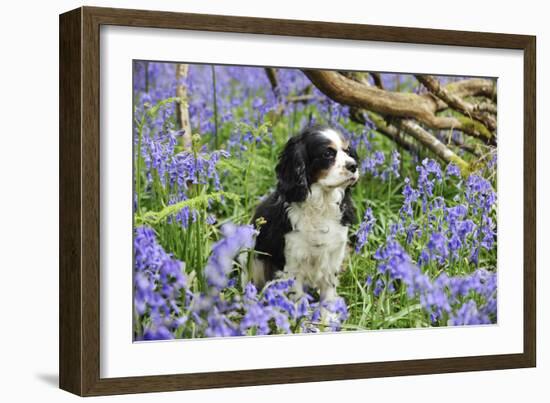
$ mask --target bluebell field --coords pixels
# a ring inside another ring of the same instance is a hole
[[[473,172],[464,173],[453,163],[444,166],[425,150],[418,154],[403,150],[375,130],[373,123],[359,124],[350,119],[350,109],[332,101],[316,89],[298,69],[278,69],[278,88],[274,91],[263,68],[228,66],[191,65],[184,81],[193,136],[191,149],[183,148],[177,114],[175,64],[138,61],[133,67],[134,127],[134,340],[148,340],[299,333],[352,330],[493,324],[497,322],[497,243],[496,148],[486,147]],[[275,186],[274,168],[279,153],[289,136],[312,122],[328,123],[344,133],[360,153],[361,178],[352,191],[361,221],[351,229],[350,249],[338,290],[341,299],[321,305],[314,289],[298,301],[288,297],[293,279],[276,280],[257,290],[248,280],[246,268],[253,249],[257,223],[250,223],[255,205]],[[421,91],[419,85],[411,75],[381,74],[385,87],[397,91]],[[334,313],[328,322],[320,317],[324,308]],[[444,83],[458,78],[438,77]],[[436,133],[443,138],[449,133]]]

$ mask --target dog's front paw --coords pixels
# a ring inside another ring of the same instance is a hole
[[[331,310],[324,307],[322,307],[321,310],[321,323],[324,328],[329,328],[326,330],[336,330],[340,328],[341,326],[340,319],[340,315],[336,312],[331,311]]]
[[[335,299],[322,302],[320,309],[320,317],[322,325],[329,330],[340,330],[344,321],[347,319],[348,315],[347,307],[344,299],[340,297],[336,297]]]

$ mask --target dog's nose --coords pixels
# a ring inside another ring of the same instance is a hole
[[[352,173],[355,173],[357,169],[357,163],[354,161],[350,161],[345,164],[345,168]]]

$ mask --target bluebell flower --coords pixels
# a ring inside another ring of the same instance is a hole
[[[235,324],[227,317],[223,314],[219,312],[217,307],[215,305],[208,315],[207,320],[208,325],[204,332],[207,337],[223,337],[240,335],[239,331]]]
[[[360,167],[362,173],[369,173],[376,177],[380,175],[379,167],[383,165],[385,161],[385,155],[380,151],[376,151],[373,155],[368,157],[364,158],[361,164],[361,169]]]
[[[421,236],[422,232],[420,228],[417,224],[413,222],[407,227],[405,231],[406,235],[406,242],[407,244],[411,244],[414,238],[418,236]]]
[[[391,163],[390,168],[391,172],[395,178],[399,178],[400,177],[399,170],[401,161],[401,157],[400,153],[396,150],[393,150],[391,154]]]
[[[402,206],[400,210],[400,215],[403,220],[406,216],[412,218],[413,214],[413,203],[415,203],[419,197],[419,192],[411,186],[410,180],[407,176],[404,180],[405,185],[402,192],[404,199]]]
[[[307,316],[309,312],[309,303],[308,298],[304,297],[301,297],[299,301],[297,306],[296,315],[299,318]]]
[[[461,176],[461,172],[459,168],[456,164],[452,163],[449,163],[446,168],[446,169],[445,173],[447,178],[455,177],[460,178]]]
[[[374,288],[373,292],[376,297],[378,297],[382,291],[384,287],[384,282],[380,279],[378,279],[375,284],[375,288]]]
[[[174,337],[171,331],[165,326],[158,326],[160,327],[152,328],[148,328],[144,331],[143,340],[149,341],[154,340],[164,340],[173,339]]]
[[[475,223],[470,219],[465,219],[467,220],[461,221],[459,222],[456,229],[456,232],[460,238],[463,242],[465,241],[468,235],[472,234],[477,227]]]
[[[171,301],[180,300],[186,284],[186,277],[184,273],[184,264],[174,259],[157,243],[155,235],[152,229],[148,227],[136,227],[134,241],[134,265],[135,269],[134,282],[134,307],[138,315],[149,315],[153,321],[153,326],[148,337],[158,337],[162,332],[162,326],[170,326],[172,315],[179,315],[181,311],[180,307]]]
[[[374,227],[376,220],[373,215],[371,207],[366,209],[363,220],[360,225],[359,229],[357,230],[356,237],[357,237],[355,249],[356,253],[360,253],[361,251],[368,241],[368,238]]]
[[[432,259],[436,258],[440,264],[444,263],[448,256],[447,238],[443,234],[438,232],[431,233],[430,239],[427,244],[427,247],[430,253],[431,260]]]
[[[458,257],[458,252],[462,246],[462,243],[459,236],[457,234],[453,233],[450,238],[448,244],[449,250],[455,259],[456,258]]]
[[[473,300],[469,300],[460,307],[456,313],[451,316],[448,323],[450,326],[473,325],[490,324],[491,322],[488,316],[482,312],[479,311],[475,301]]]
[[[206,223],[210,225],[214,225],[217,221],[217,220],[215,216],[216,215],[210,214],[206,216]]]
[[[249,249],[253,247],[256,230],[250,225],[238,226],[228,223],[222,226],[221,231],[224,238],[213,245],[211,255],[204,270],[208,285],[220,290],[228,286],[228,275],[233,267],[233,261],[239,252],[244,249]]]

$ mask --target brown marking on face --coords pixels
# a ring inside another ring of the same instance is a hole
[[[322,179],[326,178],[328,176],[330,169],[330,168],[326,169],[319,170],[313,178],[313,183],[315,183]]]
[[[333,165],[332,165],[328,168],[319,170],[316,174],[312,179],[313,183],[315,183],[325,178],[329,175],[330,171],[333,167]],[[337,153],[338,151],[338,145],[333,142],[329,143],[329,147]]]

